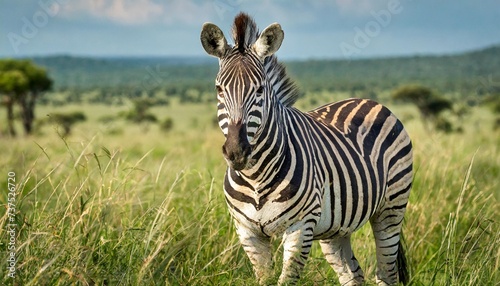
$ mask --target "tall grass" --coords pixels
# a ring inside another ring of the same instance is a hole
[[[256,285],[251,266],[238,241],[224,201],[222,183],[225,165],[220,154],[222,135],[209,122],[214,109],[197,106],[182,106],[155,110],[159,118],[167,114],[174,118],[174,130],[169,133],[161,133],[156,126],[128,126],[122,121],[111,126],[97,123],[96,115],[65,139],[60,138],[53,127],[46,127],[41,135],[27,138],[3,139],[0,151],[0,183],[4,191],[7,184],[7,173],[14,170],[17,179],[16,198],[16,254],[18,259],[15,280],[7,277],[8,234],[3,231],[0,236],[0,263],[1,283],[7,285]],[[415,119],[406,123],[415,146],[415,163],[416,175],[404,226],[408,256],[411,267],[411,285],[498,285],[500,278],[500,242],[499,219],[500,179],[500,134],[491,132],[490,126],[476,123],[490,120],[480,109],[473,114],[463,134],[428,134]],[[335,275],[323,258],[319,246],[315,244],[300,283],[304,285],[338,284]],[[354,250],[365,272],[369,285],[374,284],[375,262],[374,242],[369,227],[364,227],[353,236]],[[1,213],[0,225],[4,230],[8,221],[7,213]],[[99,113],[99,107],[87,106],[87,114]],[[279,241],[275,241],[276,259],[280,265]],[[0,204],[6,205],[7,193],[0,195]],[[119,129],[123,132],[108,132]]]

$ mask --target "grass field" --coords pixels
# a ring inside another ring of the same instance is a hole
[[[74,128],[72,135],[62,140],[55,126],[45,126],[40,133],[32,137],[0,138],[0,204],[7,210],[9,172],[15,172],[15,217],[2,211],[0,221],[2,230],[7,230],[12,222],[15,226],[15,233],[2,231],[0,236],[1,268],[1,285],[256,285],[251,266],[238,241],[223,198],[222,183],[225,166],[220,149],[224,138],[214,124],[215,106],[175,105],[152,109],[160,120],[168,115],[174,119],[174,129],[167,133],[159,131],[158,125],[133,125],[123,122],[100,123],[98,119],[104,115],[115,114],[124,108],[101,106],[67,106],[64,111],[83,109],[89,119]],[[393,111],[402,117],[414,143],[416,175],[404,226],[412,285],[500,285],[500,133],[492,131],[493,116],[485,109],[475,108],[466,120],[463,133],[446,134],[424,131],[415,110],[405,106],[394,106]],[[323,258],[319,246],[315,244],[299,285],[338,285],[335,275]],[[368,225],[354,235],[353,247],[370,286],[374,283],[375,261],[374,243]],[[15,243],[15,279],[8,277],[9,242],[13,239]],[[37,110],[38,118],[62,108],[41,106]],[[278,274],[280,252],[276,241],[276,253]],[[2,109],[0,118],[6,118]],[[405,116],[413,120],[404,121]]]

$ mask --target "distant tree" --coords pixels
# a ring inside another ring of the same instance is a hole
[[[399,88],[392,93],[392,96],[395,100],[414,104],[418,109],[425,124],[428,122],[432,122],[437,129],[448,132],[448,131],[452,130],[452,125],[448,120],[439,116],[444,110],[453,110],[453,105],[451,101],[437,94],[428,87],[417,85],[406,85]]]
[[[16,132],[14,126],[14,107],[15,99],[17,94],[21,94],[27,92],[28,88],[28,80],[26,76],[20,71],[16,70],[13,70],[0,73],[0,93],[3,94],[1,102],[7,109],[7,120],[9,132],[11,136],[15,136]]]
[[[139,98],[134,100],[133,101],[133,108],[123,114],[125,119],[136,123],[151,122],[157,122],[157,117],[153,114],[149,113],[149,109],[153,104],[152,100],[145,98]]]
[[[65,137],[69,135],[70,135],[73,125],[79,122],[82,122],[86,120],[86,117],[84,113],[79,111],[75,111],[77,112],[65,113],[55,113],[49,114],[49,122],[51,122],[57,124],[62,127],[63,131],[62,136]]]
[[[451,101],[438,95],[428,87],[417,85],[407,85],[399,88],[393,92],[392,97],[397,100],[411,103],[416,105],[420,112],[423,117],[426,118],[433,116],[437,116],[441,112],[447,109],[451,109],[452,105]]]
[[[49,90],[52,86],[52,81],[48,76],[46,70],[33,64],[31,61],[25,60],[6,59],[0,61],[0,92],[4,98],[2,101],[7,109],[7,118],[10,134],[14,136],[16,133],[13,124],[13,107],[14,103],[18,103],[21,108],[21,115],[23,122],[23,126],[26,134],[31,134],[35,115],[34,111],[37,98],[45,91]]]
[[[171,117],[167,117],[166,119],[161,122],[160,127],[161,130],[165,132],[166,132],[170,131],[173,127],[174,123],[172,118]]]

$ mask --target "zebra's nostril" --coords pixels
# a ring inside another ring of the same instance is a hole
[[[246,142],[236,142],[233,140],[227,140],[222,147],[222,152],[224,157],[227,161],[230,167],[235,170],[241,170],[245,168],[247,164],[249,155],[251,154],[251,146]]]
[[[225,158],[231,161],[233,161],[235,158],[235,153],[230,150],[229,149],[229,153],[225,145],[223,145],[222,148],[222,152]]]
[[[229,146],[229,148],[228,148],[225,143],[222,147],[222,152],[225,158],[230,161],[235,161],[239,158],[248,156],[246,149],[236,148],[231,148],[235,146]]]
[[[244,153],[243,153],[245,157],[249,156],[251,153],[251,149],[250,145],[246,145],[248,146],[245,146],[244,151]]]
[[[241,170],[245,167],[248,159],[248,157],[251,153],[251,147],[248,141],[246,127],[240,120],[234,124],[229,124],[227,133],[226,140],[222,148],[222,151],[225,159],[228,161],[229,165],[235,169]]]

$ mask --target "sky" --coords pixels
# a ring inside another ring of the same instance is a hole
[[[275,22],[280,23],[286,37],[277,55],[281,58],[290,59],[356,58],[459,53],[500,44],[500,0],[328,0],[305,1],[293,0],[261,1],[243,0],[4,0],[0,1],[0,57],[23,57],[60,54],[79,56],[206,56],[199,39],[201,27],[204,22],[212,22],[220,27],[230,42],[231,26],[235,15],[243,10],[254,18],[260,30]]]

